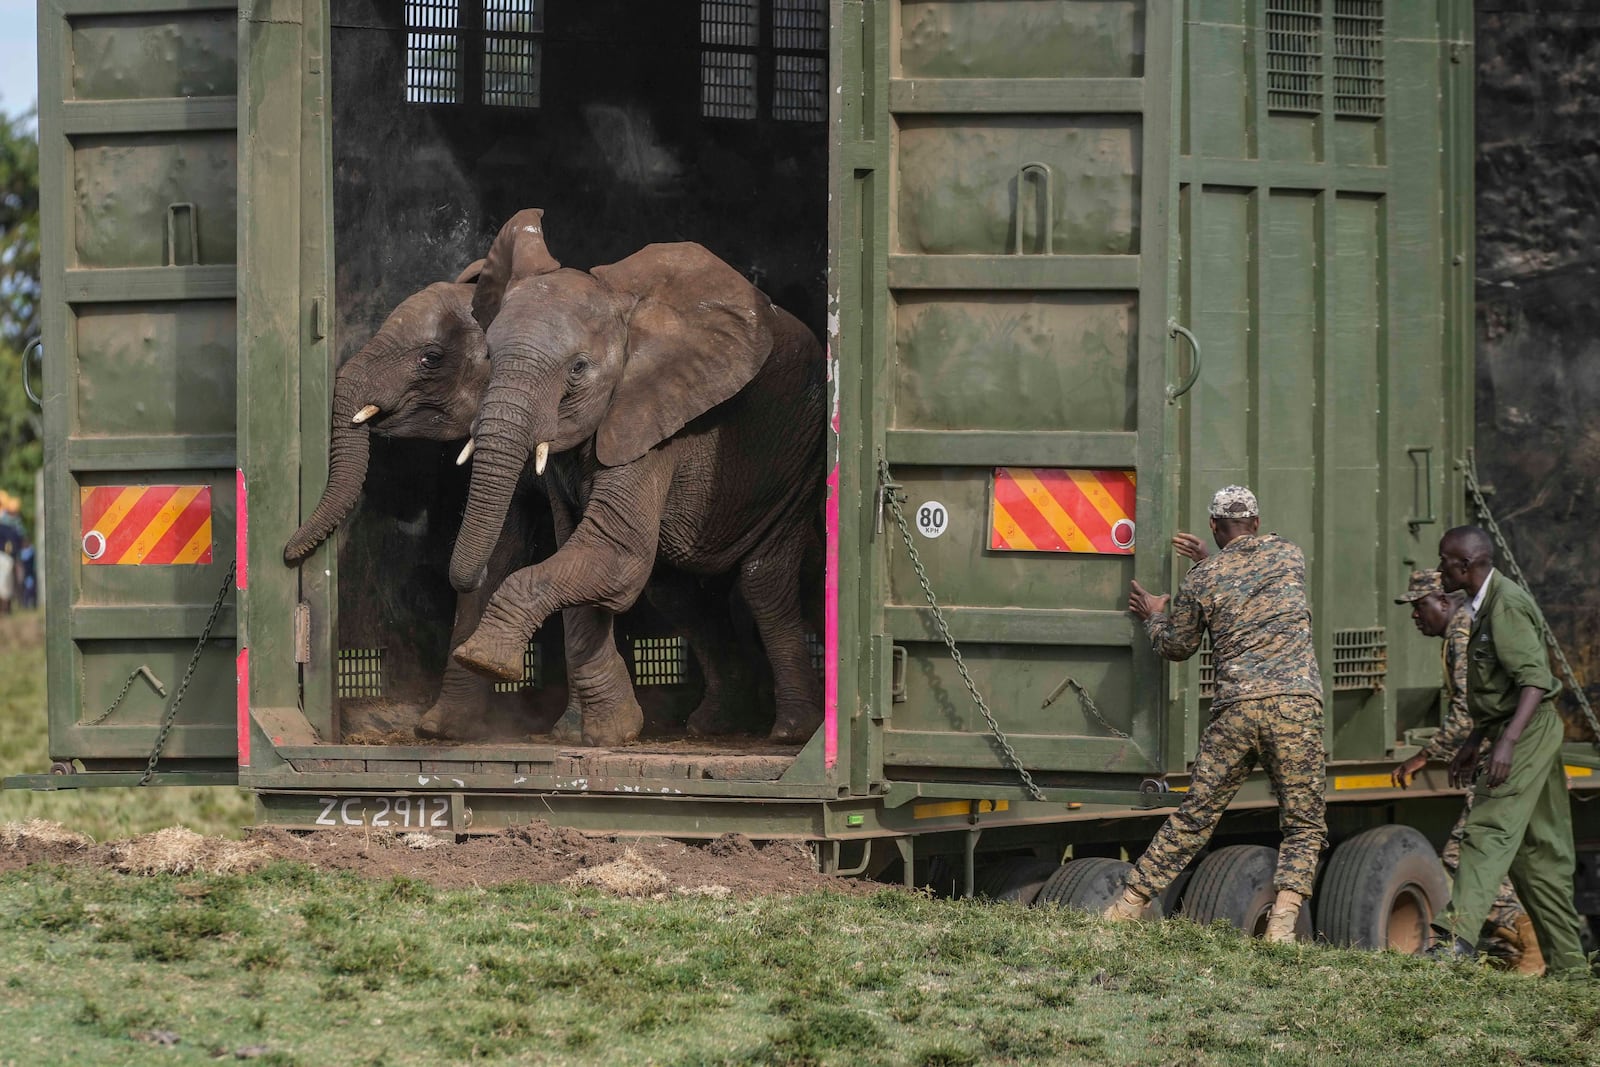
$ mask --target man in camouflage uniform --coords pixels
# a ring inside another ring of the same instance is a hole
[[[1104,914],[1113,922],[1139,917],[1206,844],[1220,817],[1259,757],[1278,796],[1283,837],[1274,878],[1277,896],[1270,914],[1265,940],[1292,943],[1299,910],[1311,893],[1319,854],[1326,842],[1322,685],[1313,647],[1303,554],[1297,546],[1273,534],[1261,534],[1257,500],[1248,488],[1230,485],[1216,492],[1209,509],[1211,531],[1220,552],[1210,557],[1198,538],[1182,533],[1173,539],[1179,552],[1195,561],[1169,610],[1167,596],[1155,597],[1133,581],[1128,609],[1143,621],[1155,652],[1169,660],[1186,660],[1197,652],[1204,632],[1210,630],[1217,681],[1211,720],[1202,737],[1188,793],[1132,869],[1124,893]]]
[[[1428,762],[1450,760],[1474,730],[1466,701],[1467,654],[1472,618],[1464,597],[1445,593],[1438,570],[1412,571],[1407,593],[1394,601],[1398,604],[1412,604],[1412,620],[1422,635],[1443,638],[1443,687],[1448,701],[1444,723],[1422,750],[1394,768],[1390,775],[1394,785],[1405,789]],[[1540,975],[1545,966],[1530,919],[1522,908],[1508,877],[1503,880],[1484,927],[1484,942],[1490,954],[1505,960],[1521,973]],[[1440,857],[1453,878],[1456,874],[1464,828],[1472,806],[1473,792],[1467,791],[1462,811],[1451,831]]]
[[[1575,853],[1571,811],[1561,753],[1563,727],[1552,700],[1561,687],[1550,672],[1541,616],[1530,594],[1493,567],[1493,542],[1481,527],[1459,527],[1446,532],[1440,543],[1440,571],[1445,590],[1466,592],[1473,617],[1467,653],[1467,707],[1475,727],[1449,765],[1452,784],[1465,785],[1476,780],[1474,804],[1465,824],[1451,904],[1433,923],[1439,938],[1428,954],[1440,959],[1475,955],[1475,938],[1508,871],[1535,929],[1551,977],[1581,981],[1593,977],[1581,945],[1580,922],[1574,903]],[[1484,740],[1491,742],[1484,775],[1476,775]]]

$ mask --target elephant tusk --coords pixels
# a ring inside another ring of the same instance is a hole
[[[475,439],[470,437],[456,459],[456,466],[464,465],[472,456],[475,450]]]
[[[535,460],[534,462],[536,475],[542,475],[545,469],[548,458],[550,445],[548,441],[538,443],[535,452]]]
[[[351,420],[352,424],[360,424],[364,423],[372,417],[380,412],[380,408],[376,405],[368,404],[355,414]]]

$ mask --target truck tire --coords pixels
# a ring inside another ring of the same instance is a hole
[[[1103,856],[1072,860],[1062,865],[1042,886],[1034,902],[1035,907],[1055,905],[1095,914],[1103,912],[1122,892],[1132,865],[1124,861]],[[1147,918],[1159,920],[1162,916],[1161,904],[1159,898],[1152,901],[1146,913]]]
[[[1449,902],[1449,890],[1445,872],[1434,848],[1419,831],[1403,825],[1380,826],[1350,838],[1334,850],[1321,885],[1316,916],[1318,935],[1336,945],[1374,949],[1391,949],[1413,955],[1428,947],[1430,922]]]
[[[1060,863],[1028,855],[1005,857],[986,865],[979,875],[977,889],[978,895],[995,901],[1016,903],[1025,907],[1031,905],[1045,883],[1059,868]]]
[[[1201,925],[1223,920],[1251,937],[1261,937],[1265,931],[1271,907],[1276,896],[1273,880],[1278,855],[1275,849],[1259,845],[1233,845],[1214,850],[1201,859],[1183,895],[1181,910],[1184,916]],[[1313,936],[1311,909],[1308,905],[1300,910],[1296,930],[1297,941],[1310,941]]]

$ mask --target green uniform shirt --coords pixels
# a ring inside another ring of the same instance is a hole
[[[1312,642],[1311,617],[1305,590],[1305,560],[1299,547],[1275,534],[1242,535],[1189,570],[1170,606],[1170,613],[1155,613],[1144,623],[1154,651],[1167,660],[1182,661],[1196,654],[1205,631],[1211,632],[1216,679],[1213,711],[1238,701],[1293,695],[1322,699],[1322,685]]]
[[[1523,687],[1537,687],[1552,698],[1561,688],[1552,675],[1535,602],[1527,592],[1504,575],[1495,570],[1489,588],[1472,624],[1469,644],[1467,677],[1468,709],[1476,725],[1496,737],[1513,716]]]

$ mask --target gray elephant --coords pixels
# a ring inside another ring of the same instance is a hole
[[[285,564],[298,566],[352,513],[366,477],[371,436],[448,441],[466,440],[489,381],[487,342],[471,306],[483,260],[479,260],[453,281],[435,283],[401,302],[362,349],[342,364],[335,375],[329,481],[320,501],[284,547]],[[754,702],[755,679],[739,660],[724,590],[703,590],[677,575],[665,574],[651,584],[651,601],[684,635],[705,679],[705,694],[690,724],[692,732],[725,732],[738,726],[734,712]],[[543,483],[529,467],[520,478],[504,529],[490,555],[486,579],[479,589],[458,596],[451,638],[452,649],[474,631],[488,598],[506,574],[536,558],[550,537],[537,528],[546,521]],[[414,727],[419,737],[463,740],[481,735],[494,684],[448,660],[437,697]],[[580,712],[574,699],[556,729],[557,738],[577,740]]]
[[[690,243],[652,245],[618,263],[585,272],[557,267],[546,250],[537,220],[518,215],[504,226],[490,250],[474,299],[474,313],[487,327],[492,375],[475,428],[476,461],[463,522],[451,562],[450,581],[460,592],[481,588],[527,457],[546,475],[560,547],[553,557],[508,576],[491,599],[475,632],[454,651],[457,661],[492,678],[515,677],[526,643],[552,613],[563,610],[570,682],[582,695],[584,741],[612,746],[636,738],[643,718],[612,636],[612,616],[634,604],[658,560],[691,574],[736,573],[736,587],[750,608],[772,667],[776,714],[770,737],[789,744],[809,738],[821,721],[821,687],[806,647],[799,573],[820,499],[824,414],[824,356],[812,332],[706,249]]]

